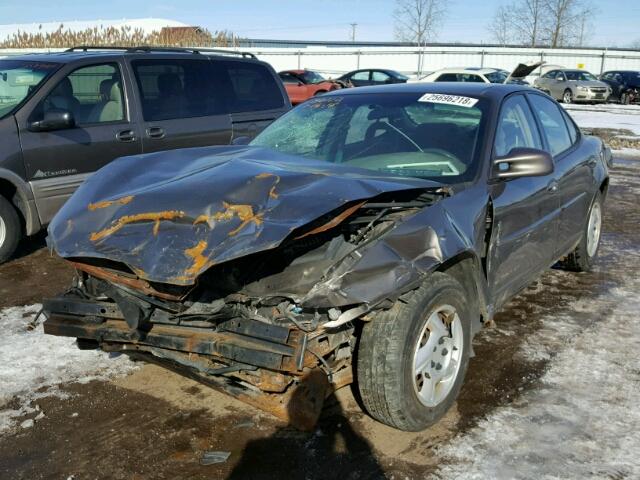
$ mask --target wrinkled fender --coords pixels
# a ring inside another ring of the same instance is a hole
[[[0,180],[4,180],[8,182],[16,188],[17,198],[11,199],[22,215],[25,221],[26,227],[26,234],[31,235],[38,232],[42,227],[39,220],[32,190],[27,182],[17,174],[5,168],[0,168]]]
[[[410,218],[399,224],[377,239],[357,249],[331,269],[320,283],[315,285],[301,302],[304,306],[317,307],[345,306],[364,303],[372,308],[385,300],[394,301],[401,295],[419,286],[429,273],[448,267],[463,259],[471,259],[475,274],[473,279],[481,312],[487,312],[487,287],[481,260],[488,195],[483,202],[475,196],[480,190],[476,188],[439,202],[418,212]]]

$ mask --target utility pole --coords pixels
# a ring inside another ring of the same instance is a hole
[[[351,41],[355,43],[356,37],[356,29],[358,24],[356,23],[351,23],[352,32],[351,33]]]

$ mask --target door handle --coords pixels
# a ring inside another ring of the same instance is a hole
[[[146,131],[148,137],[151,138],[163,138],[165,135],[165,131],[163,128],[159,127],[149,127]]]
[[[558,189],[558,182],[554,180],[555,181],[550,182],[547,187],[547,191],[552,192],[556,192]]]
[[[136,140],[136,136],[134,131],[132,130],[127,130],[119,132],[116,135],[116,139],[122,142],[132,142]]]

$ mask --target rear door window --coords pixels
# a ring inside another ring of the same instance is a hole
[[[536,124],[534,117],[526,100],[522,95],[518,95],[507,98],[503,104],[498,124],[495,141],[494,150],[495,156],[500,157],[508,155],[511,150],[515,148],[531,148],[542,149],[542,144],[541,137]]]
[[[226,113],[226,101],[225,94],[216,90],[210,63],[207,59],[200,60],[184,59],[146,59],[132,61],[133,69],[140,92],[144,121],[158,121],[182,118],[189,118],[209,116]]]
[[[529,96],[534,110],[540,121],[550,149],[550,153],[554,156],[558,155],[571,147],[573,143],[569,134],[566,123],[564,120],[559,106],[551,100],[543,96],[534,94]]]

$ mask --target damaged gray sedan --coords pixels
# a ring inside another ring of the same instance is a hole
[[[72,197],[49,226],[49,246],[78,270],[73,286],[63,295],[44,301],[47,334],[77,337],[79,347],[119,352],[171,368],[265,410],[301,428],[313,428],[327,395],[353,382],[367,411],[378,420],[401,430],[419,431],[439,420],[454,403],[466,374],[473,336],[505,302],[557,261],[575,271],[589,270],[598,251],[603,203],[608,187],[607,150],[598,139],[583,135],[565,112],[545,94],[517,86],[473,84],[410,84],[337,91],[308,101],[276,121],[247,146],[196,148],[128,157],[117,160],[91,177]]]

